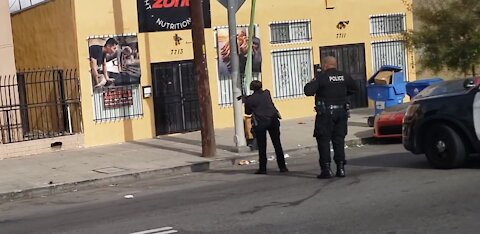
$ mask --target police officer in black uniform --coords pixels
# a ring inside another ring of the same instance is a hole
[[[266,132],[268,131],[275,150],[277,162],[280,172],[288,172],[280,139],[280,125],[279,118],[281,118],[278,111],[274,105],[269,90],[263,90],[261,81],[255,80],[250,83],[250,89],[253,90],[253,94],[246,97],[245,104],[245,113],[249,115],[252,114],[252,124],[258,146],[259,154],[259,169],[254,174],[267,174],[267,160],[266,149],[267,143]]]
[[[345,177],[345,172],[344,165],[346,164],[345,155],[345,136],[347,135],[348,107],[346,100],[347,96],[353,94],[357,91],[357,87],[351,76],[341,71],[337,71],[337,62],[335,57],[330,56],[323,58],[323,68],[322,72],[316,74],[315,78],[310,82],[305,85],[304,90],[305,95],[310,96],[315,96],[315,109],[317,113],[315,121],[314,137],[316,138],[319,153],[320,157],[319,161],[321,173],[316,177],[322,179],[332,178],[333,174],[330,168],[331,159],[330,150],[330,142],[332,142],[334,153],[334,160],[337,166],[336,177]]]

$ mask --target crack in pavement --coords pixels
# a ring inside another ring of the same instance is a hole
[[[281,207],[283,208],[288,207],[297,206],[310,199],[314,197],[318,194],[326,187],[334,182],[344,180],[346,179],[336,179],[332,178],[325,183],[324,186],[316,190],[310,195],[304,198],[295,201],[287,202],[271,202],[270,204],[255,206],[252,209],[244,211],[238,212],[243,215],[246,214],[254,214],[266,208],[273,207]],[[349,186],[347,185],[357,184],[361,181],[359,177],[362,175],[374,173],[384,172],[388,171],[388,170],[380,168],[374,168],[370,169],[367,169],[363,171],[355,173],[354,173],[349,177],[346,178],[350,178],[354,180],[346,185]]]

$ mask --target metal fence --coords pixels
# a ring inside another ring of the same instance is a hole
[[[23,71],[11,76],[0,76],[0,137],[1,143],[9,143],[40,139],[73,134],[82,132],[80,94],[80,88],[79,79],[76,70],[49,69],[51,70],[35,70]]]

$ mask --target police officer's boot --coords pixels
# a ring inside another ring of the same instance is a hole
[[[321,171],[320,175],[317,176],[317,178],[322,179],[328,179],[333,177],[333,172],[331,170],[330,163],[320,163]]]
[[[336,177],[343,177],[347,176],[345,174],[344,164],[345,166],[345,161],[340,161],[342,162],[336,162],[337,168],[336,173]]]

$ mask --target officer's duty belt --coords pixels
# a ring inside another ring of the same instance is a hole
[[[327,105],[326,108],[331,110],[338,109],[345,109],[345,105]]]

